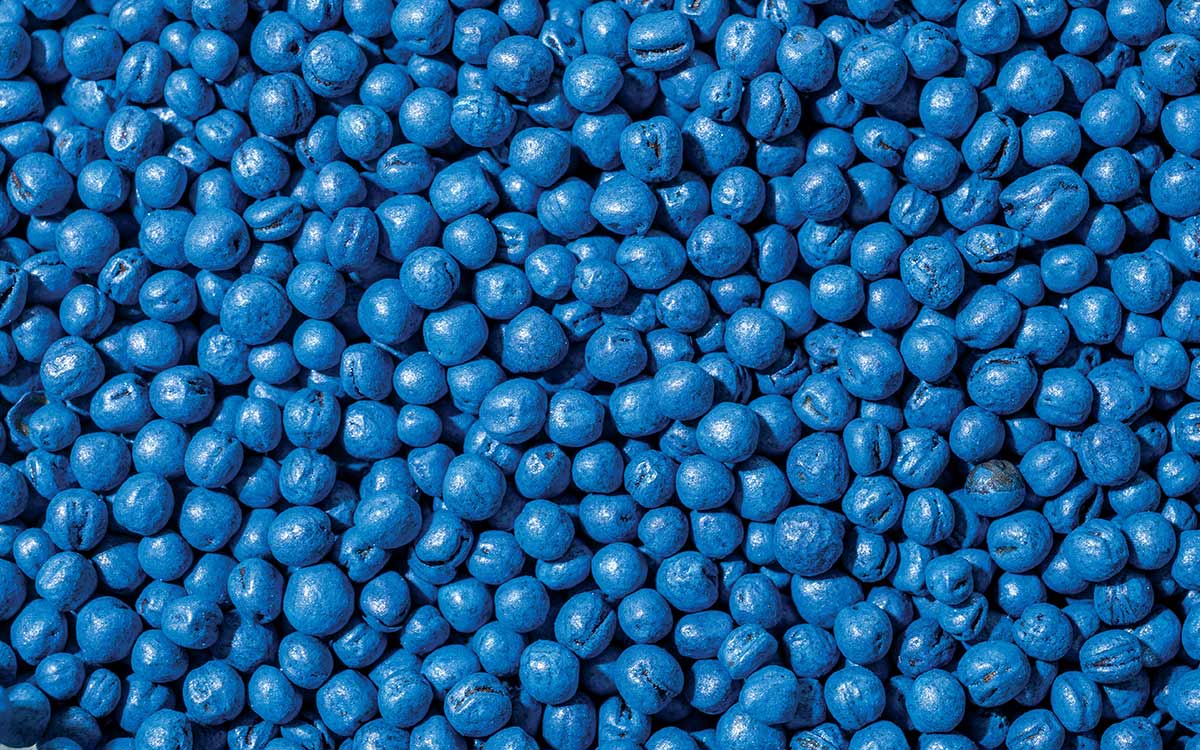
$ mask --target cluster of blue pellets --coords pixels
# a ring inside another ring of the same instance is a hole
[[[66,750],[1200,750],[1200,0],[286,0],[0,0],[0,746]]]

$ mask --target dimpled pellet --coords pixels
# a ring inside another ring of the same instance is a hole
[[[94,750],[1196,750],[1200,745],[1200,207],[1200,1],[1182,0],[0,0],[0,747]]]

